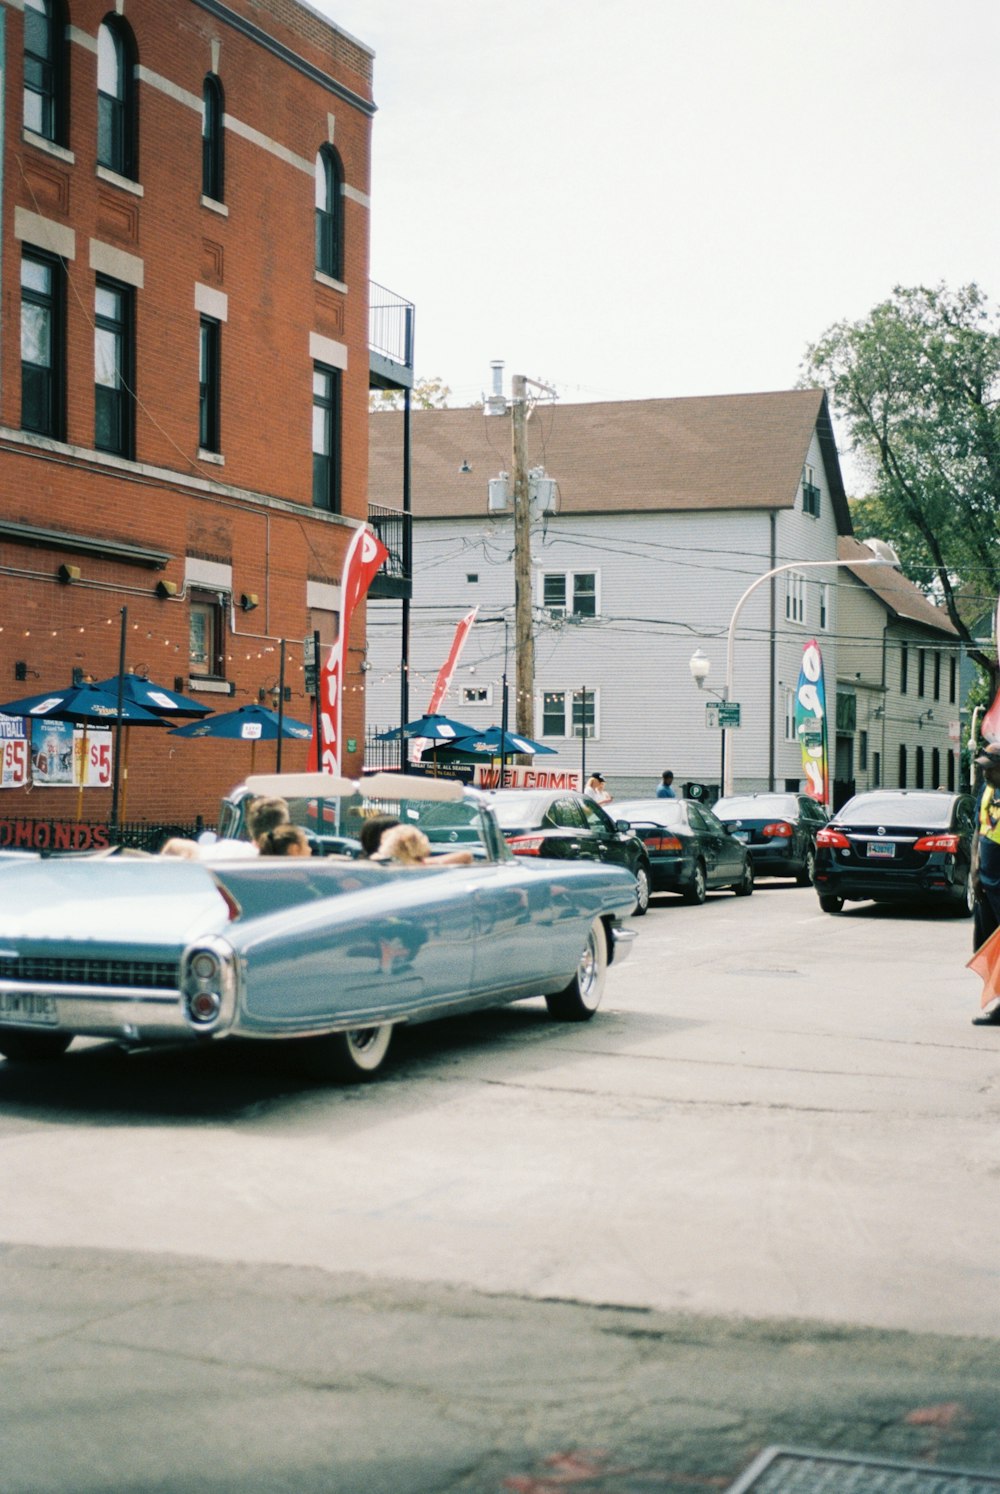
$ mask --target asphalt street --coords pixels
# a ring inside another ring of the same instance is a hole
[[[292,1077],[270,1049],[232,1044],[201,1053],[128,1054],[89,1044],[45,1072],[0,1064],[0,1152],[4,1178],[0,1488],[7,1491],[89,1490],[598,1491],[725,1489],[763,1445],[782,1443],[1000,1471],[997,1141],[1000,1029],[973,1028],[979,982],[966,970],[969,923],[858,908],[837,919],[819,914],[811,891],[765,885],[748,901],[719,894],[698,910],[665,899],[641,922],[632,960],[610,975],[604,1009],[583,1028],[550,1023],[540,1003],[406,1032],[387,1075],[364,1089],[329,1090]]]

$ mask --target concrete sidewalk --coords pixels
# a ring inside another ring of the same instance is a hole
[[[0,1486],[5,1494],[258,1494],[452,1494],[555,1494],[625,1494],[724,1489],[764,1446],[779,1444],[884,1456],[994,1472],[1000,1469],[1000,1345],[994,1342],[802,1323],[689,1318],[641,1310],[494,1296],[281,1266],[227,1265],[180,1257],[16,1245],[1,1251]]]

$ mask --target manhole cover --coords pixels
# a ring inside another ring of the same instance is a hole
[[[976,1472],[873,1458],[774,1447],[765,1450],[728,1490],[725,1494],[992,1494],[1000,1489],[1000,1477]]]

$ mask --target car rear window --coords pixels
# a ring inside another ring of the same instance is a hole
[[[854,825],[883,824],[900,827],[919,828],[943,827],[950,824],[954,802],[952,795],[928,793],[876,794],[859,796],[849,801],[834,817],[838,824]]]
[[[755,796],[737,796],[721,799],[713,806],[714,812],[719,819],[726,820],[732,818],[747,819],[798,818],[798,804],[794,796],[788,795],[762,794]]]
[[[612,805],[612,817],[634,824],[653,824],[663,826],[675,826],[683,821],[682,801],[665,799],[660,801],[624,801]]]

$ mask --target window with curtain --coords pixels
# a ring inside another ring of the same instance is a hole
[[[95,372],[95,447],[126,457],[132,457],[134,433],[133,294],[132,288],[99,278],[95,293],[94,342]]]
[[[116,17],[103,22],[98,31],[98,163],[133,181],[136,175],[137,147],[136,95],[134,81],[135,58],[129,35],[123,23]]]
[[[340,448],[340,371],[316,364],[313,371],[313,415],[312,438],[313,470],[313,506],[333,512],[339,511]]]
[[[21,428],[56,439],[62,439],[64,435],[65,339],[64,329],[65,273],[61,261],[51,256],[25,251],[21,264]]]

